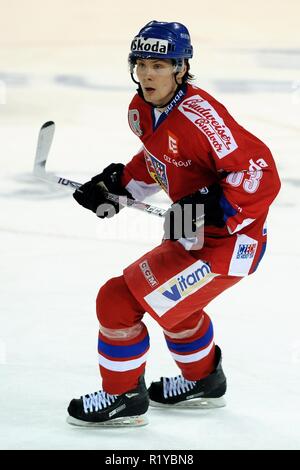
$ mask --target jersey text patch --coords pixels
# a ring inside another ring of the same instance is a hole
[[[200,95],[195,95],[184,100],[178,107],[178,108],[207,138],[216,155],[221,159],[237,149],[237,144],[231,132],[217,112],[214,108],[208,101],[203,99]]]

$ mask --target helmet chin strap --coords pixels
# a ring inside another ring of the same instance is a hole
[[[134,74],[133,72],[130,72],[131,78],[133,82],[140,86],[140,81],[139,83],[136,79],[135,81]]]

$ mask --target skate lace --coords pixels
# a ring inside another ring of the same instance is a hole
[[[82,397],[84,412],[87,413],[95,411],[101,410],[114,403],[118,396],[116,395],[111,395],[103,391],[97,391],[99,392],[92,393]]]
[[[196,383],[196,381],[190,381],[186,380],[183,376],[179,375],[179,376],[168,378],[163,378],[163,388],[164,398],[166,398],[179,395],[193,389]]]

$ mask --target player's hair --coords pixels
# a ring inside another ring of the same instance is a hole
[[[185,62],[187,66],[187,70],[184,76],[183,77],[183,83],[190,82],[195,79],[195,77],[194,75],[190,73],[190,65],[188,60],[186,59],[185,58]]]
[[[190,82],[195,79],[195,77],[194,75],[190,73],[190,64],[188,60],[189,59],[184,59],[185,65],[187,66],[187,70],[182,78],[182,82],[183,84],[189,82]],[[176,60],[172,60],[173,65],[176,65]]]

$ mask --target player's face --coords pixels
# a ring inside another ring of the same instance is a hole
[[[174,67],[171,60],[145,59],[138,59],[136,66],[136,74],[141,85],[145,100],[150,103],[156,106],[162,105],[168,102],[172,97],[177,87],[177,84],[175,80]],[[177,79],[178,83],[181,83],[181,79],[185,72],[185,70],[177,75]]]

